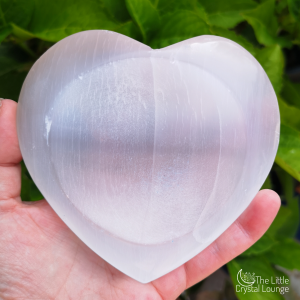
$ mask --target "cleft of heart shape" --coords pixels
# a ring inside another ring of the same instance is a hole
[[[227,229],[247,207],[266,179],[275,158],[279,139],[279,114],[276,95],[264,70],[252,55],[239,45],[227,39],[214,36],[200,36],[157,50],[118,33],[98,30],[77,33],[62,40],[49,49],[34,65],[27,76],[20,95],[18,111],[18,133],[23,158],[33,179],[49,203],[61,218],[82,241],[105,260],[124,273],[141,282],[149,282],[173,270],[203,250]]]

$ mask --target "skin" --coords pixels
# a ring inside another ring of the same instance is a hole
[[[0,299],[57,299],[74,299],[87,300],[92,299],[115,300],[119,299],[158,300],[176,299],[184,290],[202,280],[226,263],[247,249],[261,237],[268,228],[275,217],[280,206],[280,198],[276,193],[270,190],[264,190],[259,192],[245,211],[219,238],[198,255],[183,265],[166,275],[148,284],[142,284],[128,277],[104,261],[77,238],[61,220],[45,200],[32,203],[22,202],[20,197],[21,183],[21,169],[19,164],[22,159],[18,142],[16,128],[16,113],[17,103],[10,100],[3,100],[0,109],[0,257]]]

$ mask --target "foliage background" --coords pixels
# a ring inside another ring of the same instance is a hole
[[[279,148],[274,165],[269,176],[264,184],[264,188],[272,188],[280,194],[283,204],[273,224],[264,236],[253,246],[228,264],[226,269],[232,277],[233,284],[236,284],[236,274],[241,269],[268,278],[282,275],[282,270],[300,270],[300,246],[296,239],[299,225],[299,198],[300,184],[300,84],[294,81],[300,81],[300,0],[136,0],[0,0],[0,97],[17,100],[23,81],[32,65],[51,45],[69,35],[80,31],[92,29],[105,29],[115,31],[131,37],[155,48],[160,48],[198,35],[211,34],[226,37],[245,47],[262,65],[268,75],[277,95],[281,116],[281,132]],[[24,164],[22,164],[22,199],[26,201],[40,200],[42,196],[31,179]],[[279,293],[263,293],[247,294],[237,293],[234,297],[241,299],[284,299]],[[181,298],[186,299],[194,297],[195,287],[182,294]]]

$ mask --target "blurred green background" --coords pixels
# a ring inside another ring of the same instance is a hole
[[[182,294],[181,299],[291,299],[300,299],[300,251],[299,239],[300,147],[300,0],[172,0],[0,0],[0,97],[17,100],[22,84],[31,66],[44,52],[56,42],[73,33],[91,29],[106,29],[121,33],[149,45],[153,48],[161,48],[195,36],[206,34],[226,37],[238,43],[248,50],[261,64],[268,75],[277,95],[281,114],[281,131],[279,148],[274,165],[263,187],[273,189],[281,196],[282,206],[273,224],[264,236],[252,247],[211,276]],[[236,291],[237,274],[240,269],[267,278],[282,276],[291,280],[290,291],[283,296],[278,292],[241,293]],[[27,201],[36,201],[43,197],[33,182],[24,164],[22,162],[22,200]]]

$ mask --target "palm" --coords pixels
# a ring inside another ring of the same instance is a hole
[[[142,284],[128,277],[104,261],[77,238],[60,219],[44,199],[33,204],[22,203],[20,197],[20,168],[18,164],[21,159],[16,133],[15,119],[16,115],[16,103],[9,100],[4,100],[0,112],[0,179],[0,299],[7,299],[109,299],[175,299],[183,290],[201,280],[230,260],[245,250],[259,238],[266,230],[277,213],[280,203],[278,196],[274,192],[266,190],[259,193],[248,208],[231,227],[226,230],[217,240],[198,255],[184,265],[164,276],[148,284]]]
[[[143,285],[126,276],[108,264],[81,242],[66,226],[53,211],[45,200],[33,205],[22,204],[12,200],[1,201],[1,210],[0,233],[1,240],[0,253],[1,277],[0,292],[3,284],[11,288],[14,293],[7,298],[12,299],[25,296],[34,293],[38,299],[85,299],[97,299],[96,295],[100,295],[105,299],[134,299],[134,295],[140,295],[141,299],[146,295],[151,299],[161,299],[153,285]]]

